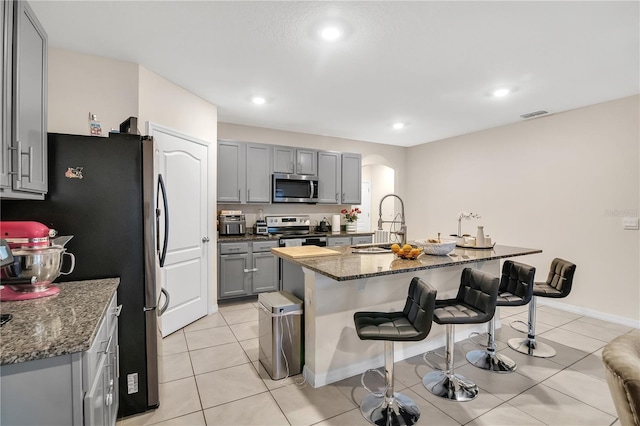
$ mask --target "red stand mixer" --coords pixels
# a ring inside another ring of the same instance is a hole
[[[59,292],[59,288],[51,283],[60,275],[69,275],[75,267],[75,256],[71,253],[66,252],[64,246],[73,236],[65,236],[54,238],[58,232],[38,222],[30,221],[0,221],[0,257],[1,261],[0,278],[0,301],[10,301],[25,300],[55,295]],[[70,268],[65,273],[61,271],[64,256],[70,256]]]

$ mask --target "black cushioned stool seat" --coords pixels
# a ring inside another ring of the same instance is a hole
[[[422,340],[430,333],[436,296],[436,289],[415,276],[411,281],[404,309],[400,312],[355,312],[354,317],[356,332],[361,340],[381,340],[385,342],[385,376],[386,388],[384,394],[373,393],[363,399],[360,405],[362,414],[370,423],[378,425],[414,425],[420,417],[420,412],[414,401],[402,394],[394,393],[393,382],[394,352],[393,341],[417,341]]]
[[[467,267],[462,272],[460,285],[456,299],[436,300],[433,322],[446,325],[446,344],[445,349],[446,371],[434,371],[424,375],[423,382],[425,388],[435,395],[451,400],[460,401],[466,401],[474,399],[478,393],[478,387],[463,376],[454,373],[453,359],[455,338],[454,333],[454,324],[462,324],[483,323],[489,321],[495,313],[496,302],[500,280],[488,274]]]
[[[503,265],[496,306],[521,306],[529,303],[533,295],[535,268],[531,266],[508,260],[506,260]],[[476,350],[468,352],[466,355],[467,360],[473,365],[482,369],[500,373],[507,373],[515,371],[517,365],[513,360],[502,354],[496,354],[495,335],[495,316],[488,322],[488,342],[485,350]]]
[[[528,326],[528,334],[527,338],[513,338],[508,340],[508,345],[513,349],[524,354],[533,356],[546,358],[555,356],[556,352],[552,347],[544,343],[537,342],[535,338],[536,307],[537,301],[537,297],[558,298],[563,298],[569,295],[571,289],[576,266],[575,264],[559,258],[555,258],[552,262],[546,282],[535,282],[533,289],[533,296],[529,305]]]

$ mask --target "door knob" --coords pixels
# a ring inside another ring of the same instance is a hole
[[[205,243],[210,241],[209,237],[206,237],[206,236],[202,238],[202,242],[206,242]]]

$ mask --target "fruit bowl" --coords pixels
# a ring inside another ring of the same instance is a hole
[[[403,259],[410,260],[414,260],[422,254],[423,249],[419,247],[414,246],[407,244],[401,246],[397,244],[392,244],[391,249],[398,258]]]
[[[416,240],[415,242],[417,246],[422,248],[425,254],[433,255],[444,256],[450,253],[455,248],[456,244],[456,240],[440,239],[440,242],[431,242],[425,239],[420,240]]]

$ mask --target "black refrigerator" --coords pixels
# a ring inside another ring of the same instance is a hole
[[[49,133],[48,138],[48,177],[49,189],[44,201],[2,200],[0,215],[3,220],[35,220],[57,230],[59,235],[74,235],[65,248],[76,256],[76,267],[70,275],[58,277],[57,282],[114,277],[121,277],[116,297],[122,308],[119,320],[119,417],[140,413],[159,405],[158,384],[157,338],[158,293],[156,283],[168,240],[166,196],[161,176],[154,172],[154,146],[151,138],[134,135],[122,135],[108,138]],[[168,304],[168,298],[163,298],[163,304]]]

